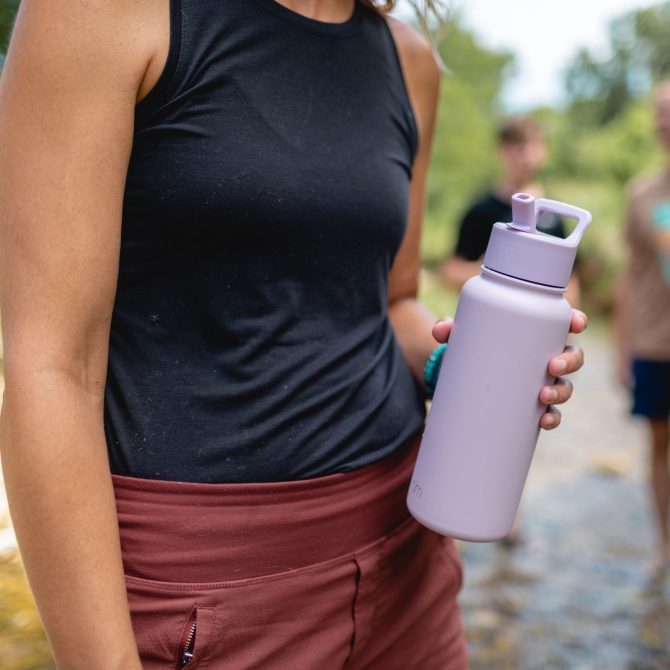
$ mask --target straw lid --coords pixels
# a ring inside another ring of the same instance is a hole
[[[575,260],[578,246],[592,221],[591,214],[586,210],[558,201],[546,199],[536,199],[529,194],[519,193],[512,196],[513,221],[508,223],[496,223],[492,231],[483,264],[491,270],[523,280],[548,286],[563,288],[567,286]],[[577,220],[577,226],[566,240],[537,231],[537,221],[546,211]]]

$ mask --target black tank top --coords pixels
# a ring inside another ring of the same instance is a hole
[[[112,320],[105,404],[105,428],[112,471],[125,476],[196,482],[253,482],[294,480],[357,468],[388,455],[422,426],[425,412],[422,394],[399,349],[387,317],[388,272],[404,234],[408,212],[408,185],[419,138],[393,38],[384,19],[358,0],[348,21],[334,24],[307,18],[271,0],[171,0],[171,39],[167,63],[158,83],[138,105],[124,201],[118,285]]]

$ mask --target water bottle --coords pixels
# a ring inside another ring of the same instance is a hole
[[[571,320],[571,307],[563,296],[571,274],[578,245],[591,222],[591,213],[564,203],[517,193],[512,199],[513,222],[494,224],[480,275],[472,278],[463,286],[407,496],[408,509],[418,522],[439,533],[470,541],[486,542],[504,538],[512,527],[539,434],[539,421],[546,408],[538,399],[542,386],[555,383],[547,368],[550,359],[564,350]],[[537,220],[547,211],[578,221],[567,240],[537,232]]]

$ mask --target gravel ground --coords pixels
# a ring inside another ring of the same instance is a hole
[[[628,396],[614,386],[610,350],[602,333],[582,336],[588,364],[575,378],[574,400],[564,409],[564,423],[558,431],[542,434],[522,503],[523,543],[511,550],[498,544],[461,544],[467,579],[461,597],[473,669],[653,670],[670,669],[670,575],[654,575],[650,568],[653,538],[646,483],[646,427],[628,416]]]

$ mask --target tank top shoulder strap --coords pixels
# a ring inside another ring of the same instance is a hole
[[[161,103],[168,99],[182,62],[182,54],[183,0],[169,0],[169,44],[167,57],[162,71],[157,81],[147,94],[138,103],[135,108],[136,122],[147,119],[160,107]]]
[[[419,130],[404,71],[402,66],[398,47],[388,22],[385,17],[379,17],[380,30],[387,63],[390,83],[393,89],[396,101],[402,110],[410,130],[411,154],[413,159],[418,149],[419,141]]]
[[[169,42],[168,53],[164,67],[158,80],[146,96],[136,105],[135,116],[136,124],[141,125],[188,88],[187,83],[215,59],[225,52],[226,46],[234,41],[230,36],[226,44],[222,43],[231,33],[243,31],[248,35],[253,31],[254,3],[249,0],[167,0],[169,4]]]
[[[314,55],[316,50],[323,49],[323,59],[327,59],[328,51],[349,40],[363,41],[370,58],[376,60],[391,89],[393,103],[404,118],[413,157],[418,145],[418,129],[402,68],[397,46],[387,20],[361,1],[356,0],[353,12],[349,19],[341,23],[329,23],[310,19],[274,0],[168,0],[170,19],[169,47],[166,62],[157,82],[149,92],[136,106],[136,126],[140,127],[154,115],[200,81],[207,81],[207,69],[212,63],[230,61],[233,65],[262,57],[253,55],[254,50],[262,50],[264,41],[271,35],[273,39],[286,38],[292,50],[299,49],[303,39],[307,42],[305,47]]]

